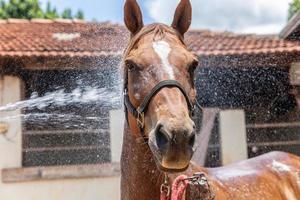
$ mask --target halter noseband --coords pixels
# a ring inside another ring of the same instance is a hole
[[[189,98],[189,97],[186,92],[182,86],[178,81],[174,80],[165,80],[160,82],[150,91],[150,93],[144,98],[143,102],[136,109],[131,102],[128,93],[127,82],[125,87],[124,88],[124,101],[127,123],[129,123],[128,120],[128,115],[127,111],[129,112],[136,118],[138,126],[139,127],[141,136],[146,140],[147,140],[146,136],[144,132],[145,120],[145,114],[149,105],[151,101],[159,91],[160,91],[164,88],[177,88],[181,91],[185,98],[188,106],[189,112],[191,117],[193,117],[195,109],[196,106],[200,107],[196,99],[195,104],[196,105],[193,105]]]

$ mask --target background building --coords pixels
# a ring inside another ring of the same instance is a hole
[[[35,198],[52,199],[119,199],[119,166],[117,162],[120,155],[123,119],[121,108],[121,91],[120,64],[123,51],[129,36],[124,26],[107,23],[87,23],[77,20],[24,20],[10,19],[0,21],[0,91],[0,167],[1,171],[0,198],[30,200]],[[208,138],[204,147],[208,147],[207,154],[195,155],[204,158],[206,166],[216,166],[237,160],[255,156],[274,150],[282,150],[300,155],[300,118],[299,114],[300,92],[300,49],[299,32],[300,22],[300,12],[290,22],[280,35],[242,35],[225,32],[213,32],[205,30],[192,30],[186,36],[187,45],[199,56],[200,63],[195,78],[200,103],[205,108],[201,118],[204,122],[200,133]],[[236,157],[225,159],[226,149],[228,127],[224,126],[236,121],[231,131],[236,140],[231,140],[237,153]]]

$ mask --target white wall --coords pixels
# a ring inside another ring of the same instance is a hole
[[[299,111],[300,109],[300,88],[299,90],[300,82],[300,62],[295,62],[297,63],[293,63],[291,66],[289,74],[290,76],[289,75],[291,85],[296,86],[293,89],[293,93],[295,96],[297,102],[298,108]]]
[[[21,121],[20,117],[21,111],[17,109],[16,111],[4,112],[0,110],[0,123],[8,124],[8,133],[0,135],[0,168],[12,168],[21,167],[22,162],[21,161],[22,150],[21,147],[22,147],[21,140],[22,142],[21,133]],[[11,76],[0,77],[0,107],[12,103],[18,102],[21,98],[21,86],[22,82],[19,78]]]
[[[245,112],[242,110],[226,110],[220,112],[220,136],[221,152],[221,156],[222,164],[225,165],[233,163],[239,161],[247,159],[248,157],[247,140],[246,131]]]
[[[64,180],[42,181],[37,181],[18,183],[11,183],[5,184],[0,181],[0,200],[120,200],[120,177],[111,177],[109,178],[100,178],[72,179]],[[21,168],[22,139],[20,113],[19,109],[18,111],[8,112],[0,112],[0,122],[8,123],[9,127],[8,131],[6,135],[0,135],[0,170],[7,168]],[[19,101],[21,98],[21,88],[22,83],[18,77],[6,76],[4,77],[0,77],[0,107],[9,103],[13,103]],[[0,180],[2,180],[2,172],[0,175]],[[7,119],[11,117],[14,119]]]
[[[122,147],[123,137],[123,133],[125,118],[124,110],[114,110],[110,112],[110,133],[111,153],[111,158],[112,162],[120,162]]]
[[[22,183],[4,184],[0,183],[0,199],[3,200],[120,200],[119,177],[113,177],[111,178],[88,179],[66,180],[44,181],[28,182]]]
[[[298,63],[292,63],[289,74],[290,75],[289,79],[290,77],[290,81],[291,85],[298,86],[300,86],[300,62],[296,62]]]

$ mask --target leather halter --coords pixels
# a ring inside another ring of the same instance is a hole
[[[130,100],[128,93],[127,83],[125,84],[124,91],[124,101],[127,123],[129,123],[128,120],[128,115],[127,111],[129,112],[136,118],[138,126],[139,127],[141,136],[146,140],[147,140],[147,138],[144,132],[145,120],[145,114],[149,105],[151,101],[156,95],[158,93],[164,88],[177,88],[181,91],[185,98],[188,106],[189,112],[191,117],[193,117],[196,105],[198,107],[200,106],[197,101],[197,99],[195,105],[193,105],[189,98],[188,94],[186,92],[182,86],[178,81],[174,80],[165,80],[160,82],[150,91],[150,92],[144,99],[140,105],[136,109],[133,105]]]

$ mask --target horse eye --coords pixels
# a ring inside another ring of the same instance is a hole
[[[127,64],[127,69],[128,67],[129,71],[132,71],[134,69],[134,65],[131,64]]]
[[[194,72],[197,67],[199,63],[198,64],[198,60],[194,60],[189,67],[189,72],[193,78],[194,75]]]
[[[130,71],[131,71],[138,68],[136,64],[135,63],[131,61],[127,61],[126,64],[126,65],[129,70]]]
[[[194,86],[194,74],[197,67],[199,63],[198,64],[198,60],[194,60],[189,67],[188,71],[189,70],[190,77],[191,79],[191,84],[193,88]]]

